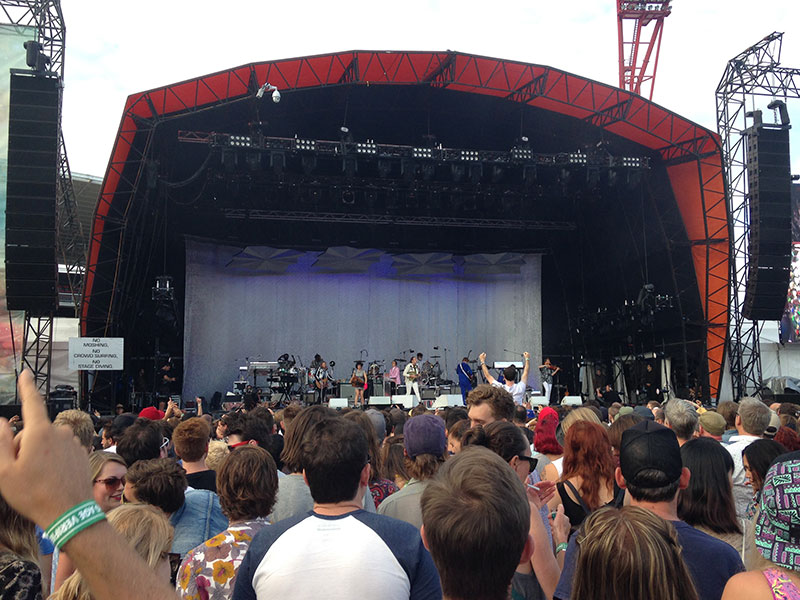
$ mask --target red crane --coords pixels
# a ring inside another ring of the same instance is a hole
[[[658,61],[664,19],[671,14],[670,0],[633,1],[629,0],[617,0],[619,63],[619,87],[641,95],[647,95],[649,86],[648,98],[652,100],[655,77]],[[647,27],[652,23],[654,27]]]

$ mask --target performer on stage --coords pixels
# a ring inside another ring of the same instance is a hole
[[[486,352],[479,355],[481,365],[481,369],[484,377],[489,384],[498,387],[502,387],[512,395],[515,403],[519,405],[523,404],[529,372],[530,356],[528,352],[523,352],[524,364],[521,380],[516,383],[517,371],[516,367],[512,365],[507,367],[503,371],[504,383],[501,383],[491,376],[486,363]]]
[[[417,398],[418,403],[422,403],[418,381],[420,374],[419,367],[417,363],[418,359],[417,356],[412,356],[411,361],[406,366],[403,372],[403,376],[405,380],[406,394],[410,394],[413,393]]]
[[[392,360],[391,365],[392,365],[390,370],[388,376],[390,383],[390,395],[396,395],[398,386],[401,385],[400,372],[398,365],[396,360]]]
[[[363,368],[363,362],[359,361],[356,365],[350,380],[351,385],[354,387],[354,405],[356,408],[363,407],[364,399],[364,391],[366,387],[367,379],[367,374]]]
[[[317,395],[316,404],[323,404],[326,400],[329,383],[331,376],[327,366],[327,363],[323,360],[316,369],[312,371],[316,394]]]
[[[463,400],[466,405],[466,396],[473,388],[473,382],[474,374],[470,367],[468,357],[464,357],[456,370],[462,395]]]
[[[552,365],[549,358],[546,358],[543,365],[539,367],[542,385],[544,389],[544,395],[549,405],[553,383],[553,376],[557,374],[560,370],[560,368]]]
[[[315,354],[313,361],[311,363],[309,368],[313,371],[319,368],[322,363],[324,362],[320,354]]]

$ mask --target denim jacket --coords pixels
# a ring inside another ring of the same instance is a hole
[[[171,552],[184,555],[207,540],[226,530],[228,526],[228,521],[222,513],[217,494],[207,490],[188,490],[185,494],[185,503],[169,519],[174,528],[174,537]]]

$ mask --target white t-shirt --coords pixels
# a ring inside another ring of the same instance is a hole
[[[519,405],[523,403],[527,385],[521,381],[510,385],[503,384],[495,380],[492,385],[503,388],[512,395],[515,403]]]

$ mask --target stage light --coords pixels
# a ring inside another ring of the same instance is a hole
[[[639,168],[642,166],[642,162],[640,158],[636,157],[622,157],[621,162],[623,167],[635,168]]]
[[[356,143],[356,150],[358,154],[377,155],[377,145],[371,140],[367,140],[367,142],[361,143]]]
[[[432,158],[432,148],[426,148],[414,147],[412,151],[412,156],[415,158],[428,158],[428,159]]]
[[[272,98],[273,102],[277,104],[281,101],[281,95],[280,93],[277,89],[273,91]]]
[[[265,82],[258,90],[256,93],[256,97],[261,99],[266,91],[273,91],[272,99],[274,103],[280,102],[281,97],[276,86],[272,85],[268,82]]]
[[[513,159],[521,161],[528,160],[532,160],[533,156],[533,151],[529,148],[524,148],[516,147],[511,149],[511,154]]]
[[[238,147],[252,147],[252,137],[248,136],[230,135],[230,145]]]
[[[574,153],[569,153],[568,158],[568,162],[571,164],[587,164],[587,156],[581,152]]]
[[[461,160],[466,161],[479,161],[479,155],[478,151],[472,150],[461,150],[460,156]]]
[[[310,140],[295,138],[295,149],[299,151],[314,151],[316,148],[316,140]]]

